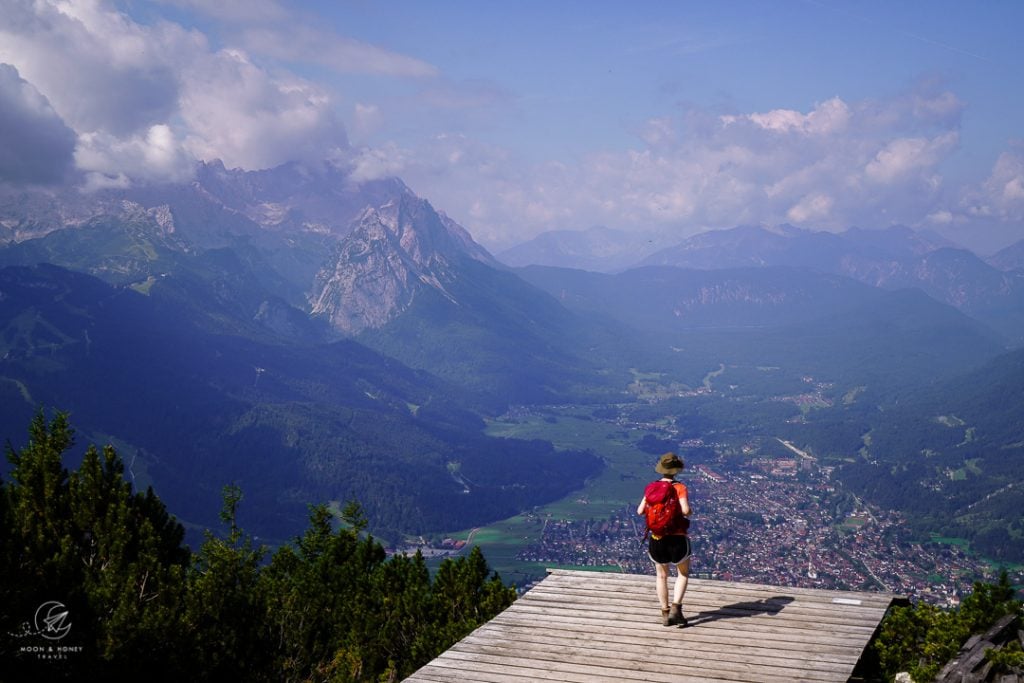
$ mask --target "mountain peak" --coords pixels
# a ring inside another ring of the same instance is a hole
[[[355,334],[365,329],[381,327],[407,309],[419,292],[426,288],[434,289],[451,302],[456,303],[445,286],[458,278],[459,264],[468,258],[493,265],[493,258],[469,237],[468,233],[449,218],[435,211],[429,203],[406,188],[380,205],[366,207],[353,222],[351,232],[340,240],[333,259],[318,272],[310,298],[313,315],[326,317],[335,329],[346,334]]]

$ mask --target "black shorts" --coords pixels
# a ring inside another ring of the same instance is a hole
[[[691,554],[691,545],[687,535],[668,535],[659,539],[651,538],[649,545],[649,556],[654,563],[661,564],[678,564],[689,558]]]

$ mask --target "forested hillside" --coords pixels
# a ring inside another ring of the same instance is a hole
[[[582,452],[556,453],[548,443],[486,437],[481,420],[459,389],[427,372],[414,370],[353,341],[287,344],[208,330],[187,305],[173,298],[110,286],[92,277],[53,266],[0,268],[0,392],[5,408],[0,417],[3,437],[17,445],[24,425],[41,406],[69,409],[77,425],[94,440],[113,440],[125,451],[130,474],[145,485],[156,481],[164,497],[180,517],[202,528],[216,521],[220,487],[233,482],[241,485],[252,503],[245,517],[261,536],[282,541],[303,528],[307,501],[341,501],[359,497],[376,533],[396,538],[399,534],[468,527],[518,513],[522,508],[559,498],[583,483],[579,473],[600,469],[598,458]]]
[[[919,533],[967,539],[983,556],[1016,563],[1024,560],[1024,524],[1019,513],[1024,503],[1024,443],[1021,439],[1020,415],[1024,414],[1024,351],[1017,350],[999,356],[975,370],[910,391],[895,394],[881,411],[875,405],[858,402],[813,414],[804,423],[788,425],[791,438],[810,447],[817,455],[842,460],[837,475],[852,491],[881,506],[905,512],[909,525]]]
[[[124,464],[114,448],[89,448],[80,466],[69,471],[61,460],[75,440],[66,415],[58,414],[48,421],[40,414],[31,421],[27,446],[6,453],[14,470],[0,485],[0,658],[4,680],[121,680],[145,670],[146,679],[211,681],[399,680],[513,602],[515,593],[490,572],[480,550],[443,563],[433,578],[420,555],[386,557],[383,547],[364,531],[366,521],[355,502],[346,507],[341,529],[323,504],[311,507],[308,526],[301,536],[271,552],[238,526],[238,511],[246,505],[244,492],[235,486],[224,489],[221,530],[209,532],[196,553],[183,545],[184,529],[151,489],[140,494],[124,478]]]

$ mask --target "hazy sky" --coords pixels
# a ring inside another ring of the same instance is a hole
[[[609,227],[673,232],[681,238],[704,229],[763,222],[832,230],[900,224],[932,228],[985,254],[1024,237],[1024,2],[884,2],[805,0],[642,3],[334,0],[295,3],[272,0],[0,0],[0,183],[45,185],[73,175],[88,188],[189,177],[195,161],[221,158],[229,167],[264,168],[290,160],[331,160],[351,167],[358,178],[397,175],[495,251],[547,230]]]

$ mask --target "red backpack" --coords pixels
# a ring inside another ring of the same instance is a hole
[[[689,521],[682,513],[677,492],[674,484],[663,480],[651,482],[645,489],[644,496],[647,502],[645,512],[647,529],[657,537],[673,534],[685,533],[689,526]]]

